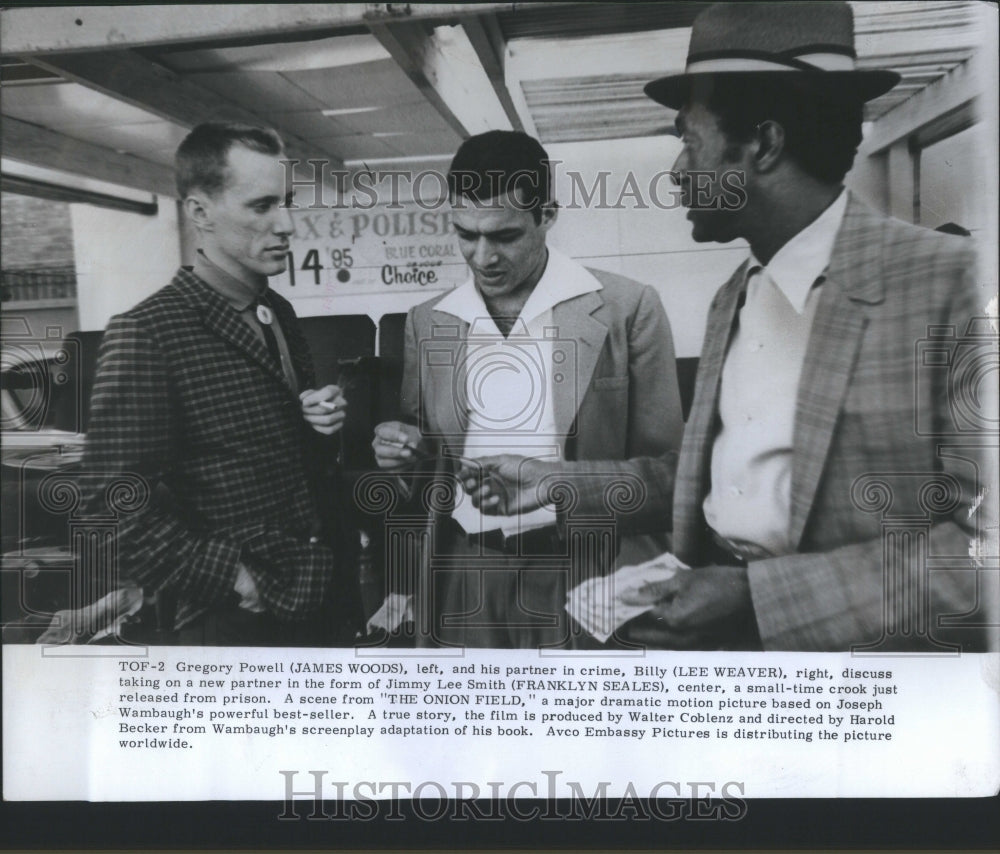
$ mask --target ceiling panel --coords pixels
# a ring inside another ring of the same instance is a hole
[[[417,133],[411,134],[404,138],[392,138],[388,140],[400,153],[408,156],[425,157],[432,155],[445,155],[449,160],[461,143],[461,139],[449,127],[443,131],[434,133]]]
[[[642,88],[649,79],[648,75],[616,75],[569,79],[561,78],[527,81],[522,84],[525,98],[534,119],[541,141],[547,143],[660,135],[672,129],[674,112],[658,106],[644,95]]]
[[[660,3],[597,3],[574,6],[570,8],[557,6],[534,9],[528,4],[520,4],[515,12],[500,13],[497,17],[501,32],[508,41],[517,38],[570,38],[688,27],[702,10],[712,4],[701,2]]]
[[[450,129],[446,122],[433,110],[429,110],[426,102],[400,104],[383,109],[336,116],[336,118],[355,133],[372,133],[396,131],[443,132]]]
[[[373,136],[364,134],[323,138],[317,141],[325,146],[333,148],[346,160],[418,157],[426,157],[432,155],[439,155],[449,160],[461,142],[457,135],[449,129],[441,133],[399,132],[384,136]]]
[[[416,87],[394,61],[390,59],[328,69],[284,72],[284,77],[310,94],[329,109],[340,109],[373,106],[385,107],[400,104],[421,102],[424,98]]]
[[[978,12],[976,2],[917,2],[906,0],[906,2],[852,2],[855,18],[856,42],[859,68],[887,68],[895,70],[902,75],[902,82],[891,91],[866,105],[865,120],[876,119],[969,59],[981,43],[982,35],[977,26]]]
[[[324,108],[324,104],[300,87],[287,79],[281,73],[270,71],[230,71],[186,75],[189,79],[235,102],[244,108],[264,116],[273,111],[293,112],[298,111],[318,111]]]
[[[365,157],[380,158],[400,156],[400,150],[382,140],[366,135],[351,135],[349,136],[323,137],[316,141],[324,147],[336,151],[342,159],[360,159]]]
[[[287,112],[276,110],[267,113],[274,125],[306,139],[311,140],[334,136],[347,136],[355,134],[355,130],[341,121],[339,117],[326,116],[317,111]]]
[[[0,110],[6,115],[56,130],[129,124],[144,124],[161,120],[159,116],[105,95],[79,84],[58,81],[46,84],[40,83],[25,86],[4,86],[0,92]]]
[[[101,145],[121,153],[130,154],[167,165],[172,164],[175,151],[187,134],[187,129],[162,121],[158,122],[92,127],[76,127],[66,132],[68,136]]]
[[[192,50],[157,51],[153,55],[174,71],[185,72],[241,70],[248,71],[284,71],[322,69],[388,59],[390,55],[371,34],[361,34],[306,40],[302,39],[281,43],[270,42],[252,45]]]

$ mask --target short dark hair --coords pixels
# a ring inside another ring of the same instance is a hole
[[[486,132],[469,138],[460,146],[453,159],[447,176],[450,199],[466,198],[481,202],[519,190],[524,208],[532,211],[536,224],[541,221],[541,208],[551,202],[551,165],[546,151],[538,141],[525,133],[495,130]]]
[[[855,94],[827,81],[815,79],[813,75],[772,73],[755,75],[725,75],[725,81],[713,79],[703,97],[709,109],[718,117],[720,129],[732,143],[744,143],[752,139],[761,123],[769,120],[781,125],[785,134],[785,152],[807,174],[824,183],[835,184],[841,182],[851,167],[862,137],[863,100]]]
[[[235,123],[208,122],[196,126],[181,143],[175,155],[175,179],[179,197],[182,201],[195,187],[212,196],[224,189],[227,179],[228,154],[233,145],[238,144],[257,152],[276,156],[284,153],[283,141],[275,131],[267,128]]]

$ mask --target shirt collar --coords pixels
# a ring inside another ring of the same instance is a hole
[[[803,312],[810,292],[815,283],[825,272],[829,265],[837,235],[843,219],[847,204],[847,192],[841,189],[840,194],[816,219],[787,242],[775,255],[765,268],[751,253],[749,270],[761,266],[799,314]]]
[[[229,302],[236,310],[243,311],[255,302],[267,289],[267,278],[261,277],[260,283],[253,285],[248,284],[233,276],[210,260],[199,248],[192,269],[193,273]]]
[[[587,270],[559,251],[549,247],[545,270],[520,312],[519,319],[526,324],[534,320],[560,303],[583,294],[603,289],[601,283]],[[450,314],[470,324],[490,315],[471,275],[468,279],[449,293],[435,306],[436,310]]]

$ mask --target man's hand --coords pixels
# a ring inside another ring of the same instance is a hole
[[[384,470],[393,470],[405,467],[428,455],[429,451],[418,427],[397,421],[382,422],[375,427],[375,435],[372,444],[378,466]]]
[[[472,459],[462,459],[458,477],[473,503],[484,515],[513,515],[534,510],[542,505],[544,497],[538,494],[538,487],[544,476],[557,472],[559,464],[510,454],[503,454]]]
[[[306,390],[300,393],[300,399],[304,418],[320,434],[329,436],[339,431],[342,427],[346,417],[347,402],[338,386],[332,384],[316,390]]]
[[[742,628],[753,624],[753,607],[747,572],[744,567],[722,566],[707,566],[687,571],[681,571],[666,581],[648,585],[622,597],[626,604],[637,605],[658,603],[653,610],[637,618],[626,627],[628,639],[657,648],[686,649],[715,649],[723,647],[739,636]]]
[[[260,601],[258,588],[246,566],[240,562],[237,568],[237,574],[234,586],[234,590],[240,598],[239,608],[255,613],[260,613],[265,610]]]

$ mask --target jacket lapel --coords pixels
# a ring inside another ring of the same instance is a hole
[[[269,290],[269,300],[279,321],[293,367],[301,389],[311,388],[315,383],[315,372],[308,344],[302,332],[293,309],[287,301]]]
[[[287,388],[283,373],[268,352],[265,346],[228,302],[195,276],[183,270],[175,280],[181,293],[189,302],[197,307],[203,323],[212,332],[235,347],[248,358],[258,364],[267,374]]]
[[[810,335],[799,387],[795,418],[789,539],[796,547],[800,543],[826,461],[834,431],[853,371],[867,322],[868,306],[880,303],[884,298],[881,256],[883,221],[850,195],[845,217],[836,241]]]
[[[557,432],[565,435],[569,433],[579,407],[587,392],[608,331],[607,326],[593,315],[605,305],[600,291],[593,291],[559,303],[553,309],[553,321],[556,328],[556,337],[554,343],[554,355],[561,349],[560,342],[572,339],[575,343],[575,353],[570,350],[563,361],[552,366],[554,415]],[[557,382],[555,378],[558,373],[564,374],[564,379]]]
[[[453,442],[462,440],[468,424],[467,414],[462,408],[457,393],[458,369],[465,357],[465,344],[469,329],[469,323],[448,313],[434,310],[431,314],[431,325],[430,336],[419,342],[418,355],[423,386],[420,391],[428,416],[434,420],[430,427],[443,439]]]
[[[739,267],[719,293],[711,309],[706,336],[698,367],[694,400],[684,433],[677,477],[674,517],[675,549],[686,560],[698,560],[695,556],[699,550],[698,540],[703,532],[701,505],[710,488],[710,460],[715,435],[722,370],[736,315],[746,290],[747,261]]]

